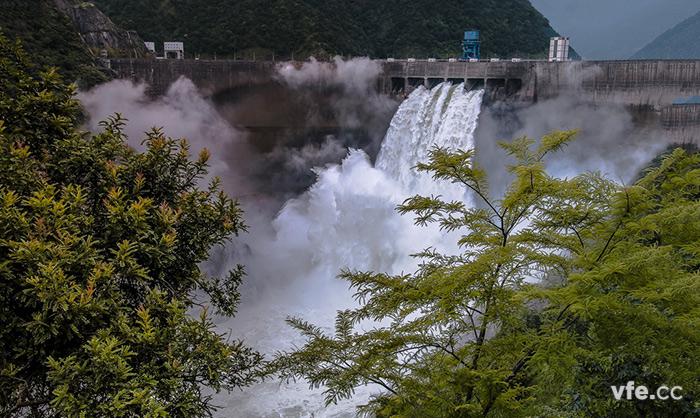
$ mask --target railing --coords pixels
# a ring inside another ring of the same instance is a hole
[[[458,58],[415,58],[411,57],[405,58],[374,58],[363,56],[341,55],[330,57],[297,56],[291,55],[284,56],[272,54],[263,54],[259,55],[253,54],[225,56],[195,54],[186,56],[185,60],[206,61],[237,61],[290,62],[307,62],[313,59],[319,62],[333,62],[337,57],[347,61],[358,58],[370,58],[374,61],[383,62],[547,62],[550,60],[544,59],[520,58],[517,57],[509,58],[468,59]],[[159,60],[178,60],[173,58],[155,57]]]
[[[435,62],[445,62],[452,63],[463,62],[461,63],[470,62],[474,63],[479,62],[483,63],[496,62],[549,62],[545,59],[525,59],[517,58],[503,59],[499,58],[481,59],[470,59],[466,60],[461,58],[447,58],[449,59],[435,58],[384,58],[382,59],[374,59],[375,61],[386,62],[426,62],[430,63]]]

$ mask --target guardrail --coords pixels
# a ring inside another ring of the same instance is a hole
[[[459,58],[450,58],[446,59],[438,58],[403,58],[399,59],[393,58],[386,58],[382,59],[374,59],[374,61],[385,62],[453,62],[485,62],[483,63],[492,62],[550,62],[545,59],[529,59],[515,58],[503,59],[499,58],[481,59],[469,59],[467,60]]]

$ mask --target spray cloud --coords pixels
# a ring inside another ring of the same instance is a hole
[[[444,85],[430,91],[419,88],[395,116],[376,167],[371,158],[378,153],[382,135],[397,104],[373,89],[379,69],[370,60],[336,61],[331,64],[311,61],[298,67],[284,66],[278,71],[281,85],[312,105],[319,92],[330,99],[311,106],[299,124],[307,127],[332,116],[340,130],[322,135],[321,140],[302,137],[300,141],[276,140],[270,149],[262,150],[245,129],[235,128],[237,112],[227,112],[200,95],[192,83],[183,79],[174,84],[163,99],[148,100],[143,86],[117,80],[80,96],[91,117],[90,128],[97,129],[96,122],[112,113],[121,111],[130,121],[126,128],[131,144],[138,147],[142,133],[155,124],[163,126],[167,135],[190,139],[194,152],[205,146],[212,150],[213,173],[221,177],[228,192],[242,197],[251,234],[215,252],[207,270],[216,274],[241,261],[247,266],[248,278],[243,289],[243,304],[235,321],[222,319],[218,325],[264,350],[284,349],[297,337],[282,322],[287,315],[299,315],[321,321],[332,320],[334,310],[352,306],[346,284],[334,278],[341,267],[391,272],[410,271],[414,262],[408,255],[430,245],[451,242],[438,231],[414,228],[411,218],[398,216],[394,206],[417,189],[426,194],[436,187],[435,194],[443,194],[445,189],[410,175],[404,167],[425,158],[425,150],[436,144],[470,148],[476,142],[480,163],[493,172],[504,166],[502,155],[493,150],[494,140],[526,134],[535,138],[554,129],[582,128],[581,138],[564,153],[567,162],[555,162],[555,171],[566,174],[587,169],[624,170],[613,174],[626,174],[649,153],[639,138],[628,138],[633,126],[631,116],[622,109],[582,105],[574,99],[562,98],[519,109],[495,106],[480,114],[481,95],[455,94],[455,86]],[[307,392],[304,383],[289,387],[282,396],[278,383],[268,382],[249,392],[219,399],[219,403],[243,407],[302,413],[301,404],[312,410],[322,403],[322,395]],[[345,153],[348,142],[341,131],[357,128],[375,124],[377,134],[363,149]],[[288,191],[302,183],[294,176],[307,176],[305,182],[316,182],[307,192],[288,199]],[[340,404],[335,412],[352,411],[351,404]],[[259,179],[260,166],[267,170],[267,184]],[[620,159],[604,165],[613,154]],[[293,185],[283,185],[289,176]],[[279,183],[276,188],[260,186]],[[629,150],[641,150],[637,157]]]
[[[552,174],[561,177],[570,177],[586,171],[599,171],[618,181],[626,183],[633,181],[639,171],[668,145],[666,133],[654,127],[639,125],[630,110],[620,104],[593,104],[583,101],[573,93],[527,106],[516,106],[505,103],[496,103],[483,110],[477,132],[477,162],[489,172],[492,191],[496,194],[502,194],[511,177],[505,172],[509,159],[496,143],[506,141],[524,136],[537,139],[548,133],[559,130],[578,130],[578,135],[574,141],[547,161],[547,167]]]

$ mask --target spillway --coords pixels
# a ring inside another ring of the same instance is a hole
[[[417,163],[427,160],[430,150],[436,146],[458,149],[473,148],[484,90],[465,91],[464,85],[445,82],[430,90],[420,86],[401,105],[394,116],[374,165],[363,151],[351,149],[342,163],[317,169],[317,181],[307,192],[286,203],[273,222],[273,231],[269,237],[250,244],[253,260],[247,266],[251,280],[273,283],[257,298],[242,297],[244,302],[236,318],[224,326],[233,330],[235,335],[268,355],[303,344],[303,340],[283,320],[290,315],[301,317],[332,332],[336,310],[354,307],[355,303],[346,283],[335,278],[341,269],[382,271],[393,274],[415,270],[416,260],[409,256],[429,246],[448,253],[456,251],[455,242],[436,227],[416,227],[411,216],[399,216],[395,207],[413,194],[440,195],[447,199],[467,199],[466,191],[454,185],[433,180],[428,174],[416,172],[413,168]],[[377,388],[360,388],[353,399],[325,408],[322,389],[310,390],[305,382],[283,383],[268,381],[242,391],[217,397],[217,403],[225,407],[217,415],[240,417],[353,417],[355,405],[364,403]]]

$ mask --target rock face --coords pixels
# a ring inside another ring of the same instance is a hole
[[[94,55],[98,57],[106,53],[108,57],[141,58],[148,56],[148,50],[136,32],[125,30],[117,26],[93,4],[88,2],[77,2],[69,0],[53,0],[58,9],[70,19],[84,42]]]

